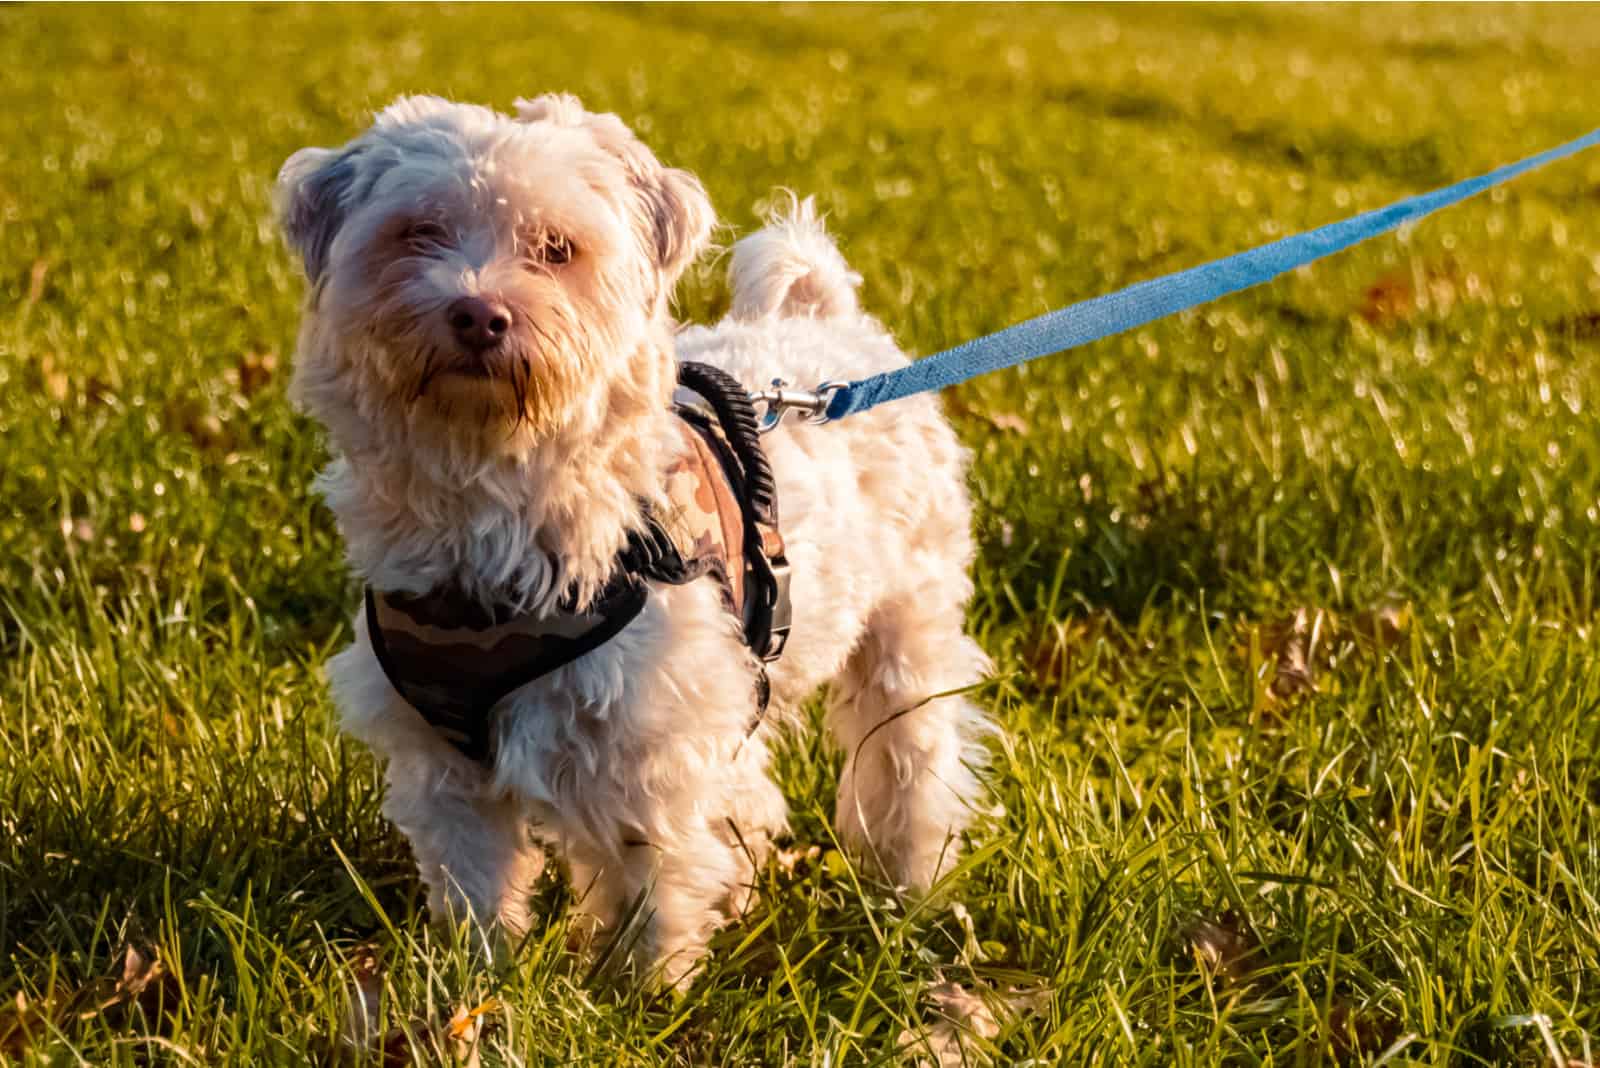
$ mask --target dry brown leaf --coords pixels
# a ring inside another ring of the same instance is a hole
[[[1130,641],[1112,616],[1098,612],[1090,615],[1071,616],[1058,620],[1042,620],[1022,640],[1017,652],[1021,662],[1041,689],[1054,690],[1081,669],[1085,661],[1093,660],[1098,672],[1114,672],[1120,669],[1123,655],[1130,651]]]
[[[775,865],[787,875],[794,876],[803,864],[807,868],[814,866],[822,854],[821,846],[815,845],[803,848],[797,845],[793,848],[781,848],[774,851],[773,858]]]
[[[1256,626],[1244,625],[1244,632],[1235,647],[1241,657],[1250,651],[1252,640],[1262,660],[1272,671],[1264,696],[1267,707],[1290,704],[1302,695],[1319,690],[1318,677],[1322,670],[1332,667],[1342,655],[1353,647],[1380,652],[1401,643],[1412,628],[1413,614],[1409,601],[1391,595],[1371,609],[1343,617],[1323,610],[1301,606],[1290,620]]]
[[[71,385],[69,376],[58,367],[54,355],[46,354],[40,360],[38,367],[41,381],[47,396],[57,403],[64,403],[70,395]]]
[[[1006,412],[987,413],[986,419],[997,429],[1024,435],[1029,433],[1030,427],[1027,421],[1022,417],[1014,413]]]
[[[1258,631],[1259,651],[1262,657],[1273,666],[1273,677],[1268,686],[1268,696],[1275,701],[1288,702],[1305,693],[1315,690],[1313,655],[1323,633],[1326,617],[1320,609],[1313,611],[1301,606],[1290,621],[1262,626]]]
[[[224,452],[232,447],[232,438],[224,421],[216,414],[205,410],[199,401],[191,399],[170,402],[166,411],[166,426],[188,436],[194,444],[202,450]]]
[[[1072,662],[1074,649],[1088,637],[1089,627],[1078,619],[1045,622],[1026,642],[1022,651],[1023,662],[1041,687],[1047,689],[1057,688],[1067,675]]]
[[[374,1051],[384,1068],[397,1068],[421,1061],[428,1064],[445,1055],[456,1065],[476,1066],[479,1062],[479,1043],[487,1017],[503,1011],[501,1000],[491,997],[473,1007],[459,1006],[441,1027],[421,1018],[411,1018],[381,1034],[378,1030],[384,985],[382,958],[378,949],[369,944],[357,947],[348,960],[350,975],[347,1012],[340,1036],[341,1043],[349,1049]]]
[[[380,1018],[380,1004],[383,986],[381,955],[373,945],[363,945],[356,948],[348,961],[351,977],[346,993],[347,1003],[345,1018],[340,1037],[343,1042],[358,1049],[366,1049],[374,1045]]]
[[[0,1058],[20,1058],[30,1046],[48,1033],[53,1025],[56,1008],[53,999],[48,997],[39,1002],[30,1002],[20,989],[15,995],[12,1003],[0,1010]]]
[[[965,402],[957,391],[944,394],[945,411],[952,417],[977,419],[988,423],[996,429],[1026,435],[1032,430],[1027,420],[1017,414],[1008,412],[992,412],[984,409],[976,408]]]
[[[988,1057],[981,1046],[999,1036],[1004,1026],[1022,1015],[1040,1012],[1048,1002],[1048,990],[1012,988],[1002,992],[983,986],[976,986],[970,990],[958,983],[940,978],[924,993],[938,1017],[930,1025],[903,1030],[896,1046],[919,1066],[935,1068],[959,1068],[983,1063]]]
[[[1554,332],[1563,335],[1571,334],[1576,340],[1593,340],[1600,337],[1600,312],[1589,312],[1567,316],[1557,320],[1552,325]]]
[[[41,259],[36,261],[31,265],[29,275],[29,285],[25,305],[30,307],[38,303],[43,296],[46,277],[50,267],[49,261]]]
[[[137,1007],[151,1024],[165,1018],[165,1010],[177,1004],[180,989],[176,976],[168,970],[153,950],[143,950],[130,944],[124,951],[120,975],[93,980],[70,994],[58,996],[53,991],[40,1000],[31,1003],[20,990],[0,1013],[0,1058],[19,1057],[34,1043],[72,1021],[84,1022],[102,1016],[115,1016]]]
[[[150,1020],[159,1019],[164,1008],[177,1002],[179,991],[177,979],[153,951],[143,951],[130,944],[125,951],[122,969],[111,996],[99,1008],[99,1012],[126,1005],[137,1005]]]
[[[1186,934],[1186,940],[1198,966],[1209,975],[1221,978],[1233,983],[1243,983],[1250,979],[1260,946],[1254,934],[1235,911],[1229,910],[1213,920],[1203,920],[1195,924]]]
[[[1356,616],[1351,621],[1351,629],[1358,640],[1375,643],[1378,648],[1388,648],[1398,643],[1409,631],[1412,621],[1412,610],[1409,602],[1391,597],[1372,609]]]
[[[1342,1061],[1363,1057],[1369,1057],[1388,1046],[1399,1036],[1399,1022],[1391,1017],[1378,1014],[1376,1010],[1366,1011],[1341,996],[1331,1005],[1327,1022],[1328,1035],[1334,1054]]]
[[[1458,296],[1457,274],[1449,265],[1431,265],[1418,269],[1409,265],[1389,272],[1379,278],[1365,290],[1357,312],[1366,322],[1376,325],[1387,325],[1408,320],[1422,310],[1432,310],[1443,313],[1453,306]]]
[[[270,384],[278,369],[278,358],[275,352],[249,352],[240,358],[235,369],[235,374],[241,394],[248,399]]]

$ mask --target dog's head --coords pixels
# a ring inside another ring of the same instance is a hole
[[[589,113],[570,95],[518,101],[516,117],[431,97],[404,97],[379,114],[369,130],[342,148],[306,148],[289,158],[278,179],[278,209],[289,243],[302,256],[310,287],[296,370],[296,398],[341,437],[374,437],[404,427],[408,445],[426,447],[433,436],[459,447],[464,439],[530,442],[560,429],[604,393],[608,381],[629,372],[627,361],[662,332],[670,293],[683,269],[705,248],[713,220],[711,205],[696,177],[663,166],[615,115]]]

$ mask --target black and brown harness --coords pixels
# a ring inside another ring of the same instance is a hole
[[[679,383],[699,396],[705,404],[674,406],[686,447],[666,475],[666,509],[645,506],[643,528],[631,535],[604,590],[587,606],[565,601],[557,612],[545,614],[498,609],[447,587],[420,596],[365,590],[367,632],[378,661],[396,690],[447,740],[470,759],[485,763],[493,758],[493,707],[511,692],[574,661],[613,638],[645,608],[649,581],[679,585],[709,576],[719,583],[725,607],[740,621],[744,640],[758,661],[756,684],[759,707],[764,710],[769,691],[763,665],[782,653],[790,627],[788,567],[779,530],[775,482],[759,440],[756,414],[748,393],[734,378],[709,365],[687,362],[679,367]]]

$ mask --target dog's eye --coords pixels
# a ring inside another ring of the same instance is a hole
[[[442,224],[430,221],[419,221],[413,223],[404,231],[403,238],[406,244],[414,251],[423,252],[432,251],[447,243],[448,235]]]
[[[532,240],[529,251],[529,257],[536,262],[548,266],[557,266],[569,263],[576,253],[575,245],[564,235],[553,233],[546,233]]]

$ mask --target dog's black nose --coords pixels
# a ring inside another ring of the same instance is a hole
[[[503,340],[511,325],[511,313],[507,306],[499,302],[475,297],[463,297],[452,302],[447,309],[447,321],[458,343],[469,350],[480,352],[493,348]]]

